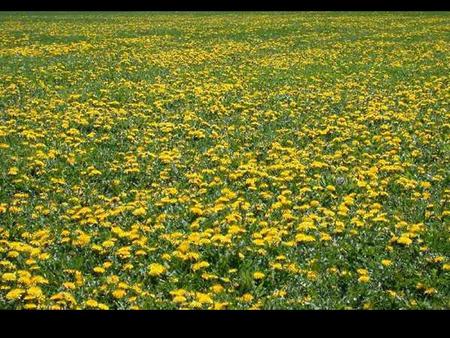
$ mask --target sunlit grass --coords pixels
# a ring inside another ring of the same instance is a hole
[[[0,13],[0,38],[0,309],[347,309],[449,308],[450,302],[449,179],[450,17],[447,13]]]

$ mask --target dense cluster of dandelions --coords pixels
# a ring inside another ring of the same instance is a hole
[[[203,14],[14,14],[2,13],[0,23],[0,255],[0,308],[25,309],[147,309],[446,308],[450,307],[449,108],[450,20],[448,14],[317,14],[313,13]]]

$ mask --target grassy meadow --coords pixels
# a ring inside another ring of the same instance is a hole
[[[64,13],[2,12],[0,16],[0,309],[449,309],[450,301],[450,13],[324,12],[191,13],[187,12]]]

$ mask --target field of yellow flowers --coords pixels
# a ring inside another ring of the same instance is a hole
[[[0,13],[0,269],[0,309],[450,309],[450,13],[438,13],[5,13]]]

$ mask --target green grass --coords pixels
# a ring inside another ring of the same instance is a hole
[[[123,12],[17,12],[1,12],[0,17],[0,257],[0,309],[96,308],[123,309],[446,309],[450,306],[449,111],[450,17],[448,12],[307,12]],[[149,267],[153,262],[165,267],[152,276]],[[254,272],[263,272],[263,279],[255,278]],[[141,207],[145,214],[132,214]],[[201,261],[209,264],[196,270]],[[314,241],[301,241],[311,235]]]

